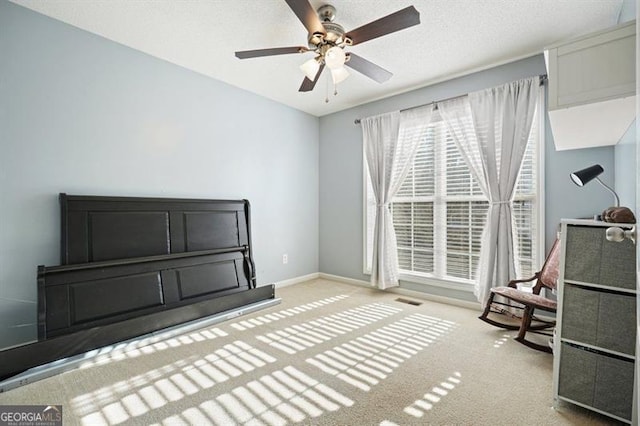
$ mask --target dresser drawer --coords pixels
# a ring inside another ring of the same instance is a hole
[[[601,353],[590,351],[584,348],[563,342],[561,348],[561,357],[559,369],[559,383],[558,396],[566,398],[587,405],[630,421],[632,412],[632,402],[634,374],[634,361],[609,356]]]
[[[566,252],[564,276],[565,280],[596,284],[633,290],[636,288],[635,266],[635,247],[631,241],[627,240],[619,243],[611,242],[606,240],[606,228],[602,227],[578,226],[571,226],[567,228],[566,241]]]
[[[635,352],[636,330],[636,299],[635,294],[624,294],[583,287],[565,283],[563,295],[561,338],[569,339],[623,353],[634,356]]]

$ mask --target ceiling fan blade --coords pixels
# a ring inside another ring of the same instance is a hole
[[[235,52],[235,56],[240,59],[254,58],[257,57],[279,55],[285,54],[302,53],[309,51],[309,49],[305,47],[301,46],[294,46],[290,47],[273,48],[241,51]]]
[[[420,15],[413,5],[406,8],[364,25],[347,33],[346,36],[352,40],[352,45],[354,45],[407,28],[416,25],[420,23]]]
[[[325,66],[323,63],[318,70],[318,71],[313,81],[306,77],[304,79],[299,89],[299,92],[308,92],[313,90]]]
[[[300,20],[310,34],[319,33],[325,34],[324,28],[319,18],[317,13],[308,1],[309,0],[285,0],[288,5]]]
[[[393,74],[385,69],[353,53],[348,53],[349,58],[345,65],[357,71],[379,83],[382,83],[390,79]]]

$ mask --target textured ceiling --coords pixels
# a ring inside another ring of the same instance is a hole
[[[313,93],[298,93],[303,76],[298,66],[314,55],[308,53],[239,60],[233,54],[237,50],[306,45],[306,30],[283,0],[12,0],[13,2],[98,35],[317,116],[323,115],[448,79],[470,72],[540,53],[550,44],[617,24],[623,0],[331,0],[337,11],[336,21],[348,31],[413,4],[420,13],[421,24],[347,49],[394,73],[389,81],[379,84],[350,69],[351,76],[338,87],[338,95],[334,96],[324,72]],[[314,9],[328,2],[311,0]],[[324,102],[329,91],[329,103]]]

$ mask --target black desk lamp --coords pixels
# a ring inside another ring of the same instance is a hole
[[[605,170],[598,164],[594,165],[570,174],[572,181],[577,185],[581,187],[589,182],[594,179],[596,180],[603,186],[613,194],[615,198],[615,207],[619,207],[620,204],[618,196],[614,190],[602,182],[598,177]]]

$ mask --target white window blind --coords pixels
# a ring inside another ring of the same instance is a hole
[[[401,273],[423,277],[466,283],[472,283],[475,278],[479,260],[481,240],[489,204],[480,187],[472,175],[442,120],[437,115],[424,135],[412,167],[391,205],[391,211],[397,238],[399,264]],[[539,266],[538,249],[539,221],[538,160],[540,137],[539,111],[541,107],[539,102],[516,188],[513,205],[513,220],[517,258],[517,274],[521,277],[531,277]],[[370,271],[375,203],[367,172],[366,177],[366,269]],[[467,125],[472,126],[470,116]]]

